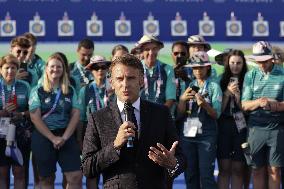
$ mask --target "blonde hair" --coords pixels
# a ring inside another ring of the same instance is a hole
[[[60,61],[62,65],[63,69],[63,73],[61,77],[59,83],[60,81],[60,86],[63,94],[65,95],[69,93],[69,84],[70,84],[67,72],[67,69],[62,58],[57,54],[52,54],[48,59],[46,63],[44,75],[43,80],[43,87],[44,91],[49,92],[53,91],[52,90],[52,87],[49,79],[47,73],[47,67],[49,62],[54,59]]]
[[[0,63],[0,64],[1,69],[3,65],[6,64],[14,64],[17,68],[17,69],[19,68],[19,64],[20,64],[18,60],[15,56],[11,54],[8,54],[6,55],[2,57],[1,56]]]

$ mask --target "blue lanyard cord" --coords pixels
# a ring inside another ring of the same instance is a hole
[[[155,98],[155,102],[156,102],[161,92],[162,79],[161,78],[161,71],[160,64],[161,63],[157,62],[158,78],[158,79],[155,84],[154,87],[155,88],[156,88]],[[147,71],[145,65],[144,67],[144,78],[145,94],[147,101],[149,97],[149,85],[147,75]]]
[[[75,63],[78,70],[80,74],[83,79],[84,83],[88,84],[89,83],[89,79],[86,77],[84,72],[81,67],[80,67],[78,62]]]
[[[208,81],[206,80],[201,91],[201,95],[204,95],[207,90],[208,92],[207,88],[208,90]]]
[[[2,79],[1,84],[1,92],[2,104],[2,108],[3,110],[6,104],[5,95],[4,85],[4,82]],[[11,98],[13,101],[15,97],[16,98],[15,83],[17,82],[14,82],[12,87],[12,91]]]
[[[107,89],[105,86],[105,91],[104,96],[103,103],[100,103],[100,97],[98,88],[96,84],[97,83],[93,83],[92,85],[95,93],[96,101],[97,110],[98,110],[106,106],[108,101],[108,98]]]
[[[61,90],[60,88],[56,95],[56,98],[52,107],[49,111],[42,116],[42,119],[45,119],[46,118],[55,110],[58,103],[59,99],[61,95]]]

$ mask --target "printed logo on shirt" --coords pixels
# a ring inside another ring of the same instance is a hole
[[[259,89],[259,86],[254,86],[253,90],[256,91]]]
[[[222,102],[222,96],[218,96],[217,99],[219,102]]]
[[[65,97],[65,101],[68,102],[72,103],[71,102],[71,99],[67,97]]]
[[[88,103],[88,104],[92,104],[93,102],[93,98],[91,98]]]
[[[273,86],[274,91],[275,90],[278,90],[282,87],[278,84],[277,84]]]
[[[16,96],[18,97],[16,98],[21,99],[25,99],[25,95],[21,94]]]
[[[44,100],[44,101],[47,105],[51,100],[51,98],[49,97]]]
[[[29,107],[31,104],[32,106],[33,100],[33,98],[31,98],[28,102]]]
[[[80,99],[78,99],[78,104],[81,105],[82,104],[82,100]]]

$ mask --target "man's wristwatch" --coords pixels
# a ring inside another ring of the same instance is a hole
[[[169,172],[170,177],[173,177],[176,172],[177,171],[179,167],[179,163],[177,157],[176,159],[176,164],[174,168],[172,169],[168,169],[168,174]]]

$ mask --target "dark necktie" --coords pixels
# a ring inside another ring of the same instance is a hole
[[[129,121],[133,123],[135,126],[136,127],[135,131],[134,146],[136,142],[137,145],[138,138],[138,134],[137,129],[138,131],[138,126],[136,118],[134,111],[135,108],[131,105],[133,104],[127,103],[124,104],[124,105],[125,121]]]

